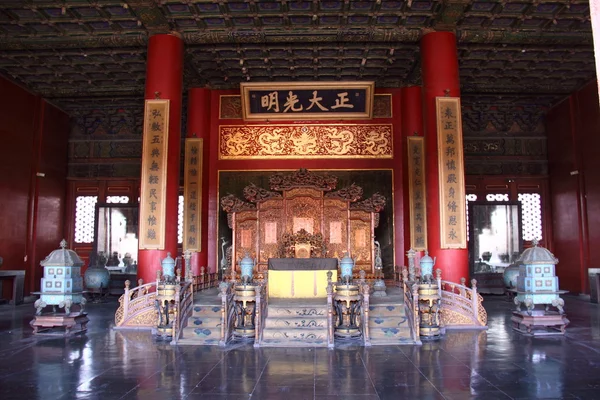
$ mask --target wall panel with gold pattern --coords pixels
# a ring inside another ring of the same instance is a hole
[[[374,227],[373,226],[371,217],[371,213],[364,211],[354,210],[350,212],[350,236],[351,254],[350,254],[355,261],[355,268],[369,272],[373,271],[372,263]]]
[[[326,125],[275,125],[219,126],[219,159],[225,160],[234,159],[318,158],[326,157],[345,158],[377,158],[388,159],[393,158],[393,132],[391,124],[339,125],[330,124]]]

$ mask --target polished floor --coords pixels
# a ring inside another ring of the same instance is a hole
[[[486,400],[560,398],[600,399],[600,306],[575,297],[567,297],[566,309],[571,323],[564,337],[526,337],[512,331],[509,322],[512,305],[499,295],[484,299],[490,317],[488,332],[451,332],[439,341],[417,346],[399,346],[363,348],[344,343],[334,350],[306,348],[297,349],[275,348],[254,349],[250,344],[238,344],[227,347],[179,347],[153,341],[148,332],[136,331],[123,332],[110,329],[116,301],[88,306],[90,320],[88,333],[70,338],[34,336],[28,324],[33,314],[33,305],[0,306],[0,400],[25,399],[221,399],[285,399],[460,399],[481,398]]]

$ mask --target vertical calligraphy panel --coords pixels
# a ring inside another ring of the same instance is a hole
[[[427,247],[427,225],[426,196],[424,151],[424,137],[413,136],[408,138],[408,171],[409,193],[410,227],[411,248],[415,250],[425,250]]]
[[[145,100],[145,106],[143,140],[143,151],[141,171],[140,224],[140,232],[139,249],[164,249],[165,245],[166,184],[169,117],[169,100]]]
[[[201,252],[201,219],[202,199],[201,195],[202,191],[202,167],[203,139],[199,138],[187,138],[185,144],[184,179],[184,224],[183,249],[196,252]]]
[[[438,97],[436,101],[437,127],[440,207],[440,238],[441,248],[466,248],[466,214],[462,133],[460,98]]]

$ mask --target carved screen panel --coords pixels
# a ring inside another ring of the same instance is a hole
[[[259,212],[259,254],[258,261],[260,265],[260,270],[266,269],[269,258],[274,258],[279,257],[278,253],[279,239],[284,232],[285,224],[285,220],[283,216],[283,203],[281,199],[277,202],[273,201],[269,201],[268,208],[266,204],[261,204]]]
[[[304,188],[290,190],[286,194],[286,233],[296,234],[298,230],[303,229],[312,234],[321,233],[322,211],[322,192],[312,189]]]
[[[372,257],[372,250],[373,236],[374,234],[371,213],[363,211],[351,211],[350,218],[350,244],[351,256],[355,259],[356,270],[364,270],[368,272],[373,272]]]
[[[257,255],[257,213],[254,211],[245,211],[236,213],[235,218],[235,226],[234,230],[235,234],[235,255],[234,260],[236,271],[239,271],[239,261],[247,254],[254,259]]]
[[[324,199],[323,216],[323,235],[328,244],[328,257],[342,258],[349,248],[348,241],[348,202],[336,199]]]

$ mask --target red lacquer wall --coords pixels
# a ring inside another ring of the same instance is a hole
[[[299,122],[309,124],[327,123],[334,124],[392,124],[394,140],[394,159],[358,159],[350,160],[327,158],[317,159],[259,160],[218,160],[218,133],[220,125],[245,125],[244,121],[240,119],[219,119],[219,100],[221,95],[239,95],[239,91],[212,91],[211,96],[211,119],[210,136],[211,150],[209,158],[209,166],[208,221],[209,227],[216,227],[208,233],[208,266],[213,272],[218,264],[217,257],[217,236],[216,228],[218,224],[218,171],[223,170],[233,171],[240,170],[296,170],[301,168],[325,170],[346,169],[364,170],[369,169],[392,169],[394,178],[394,193],[395,265],[404,265],[403,210],[402,158],[404,153],[404,147],[401,139],[400,110],[400,88],[390,90],[376,90],[377,94],[390,93],[393,97],[393,118],[386,118],[367,120],[338,120]],[[265,120],[256,124],[269,124]],[[295,122],[281,122],[282,125]]]
[[[0,78],[0,91],[3,95],[0,101],[0,136],[4,144],[0,147],[0,194],[0,254],[4,259],[3,270],[11,269],[26,270],[25,294],[39,288],[39,280],[42,271],[38,264],[50,251],[59,247],[59,243],[63,236],[64,206],[66,194],[67,139],[69,130],[68,116],[43,100],[7,80]],[[41,172],[44,176],[36,176]]]
[[[598,173],[600,165],[597,154],[600,143],[600,116],[596,83],[595,80],[552,109],[547,117],[548,151],[550,182],[550,190],[553,208],[554,254],[560,261],[557,267],[557,274],[560,280],[560,287],[576,293],[589,293],[587,273],[587,269],[597,267],[589,260],[596,260],[600,254],[600,249],[597,245],[600,241],[600,177]]]

